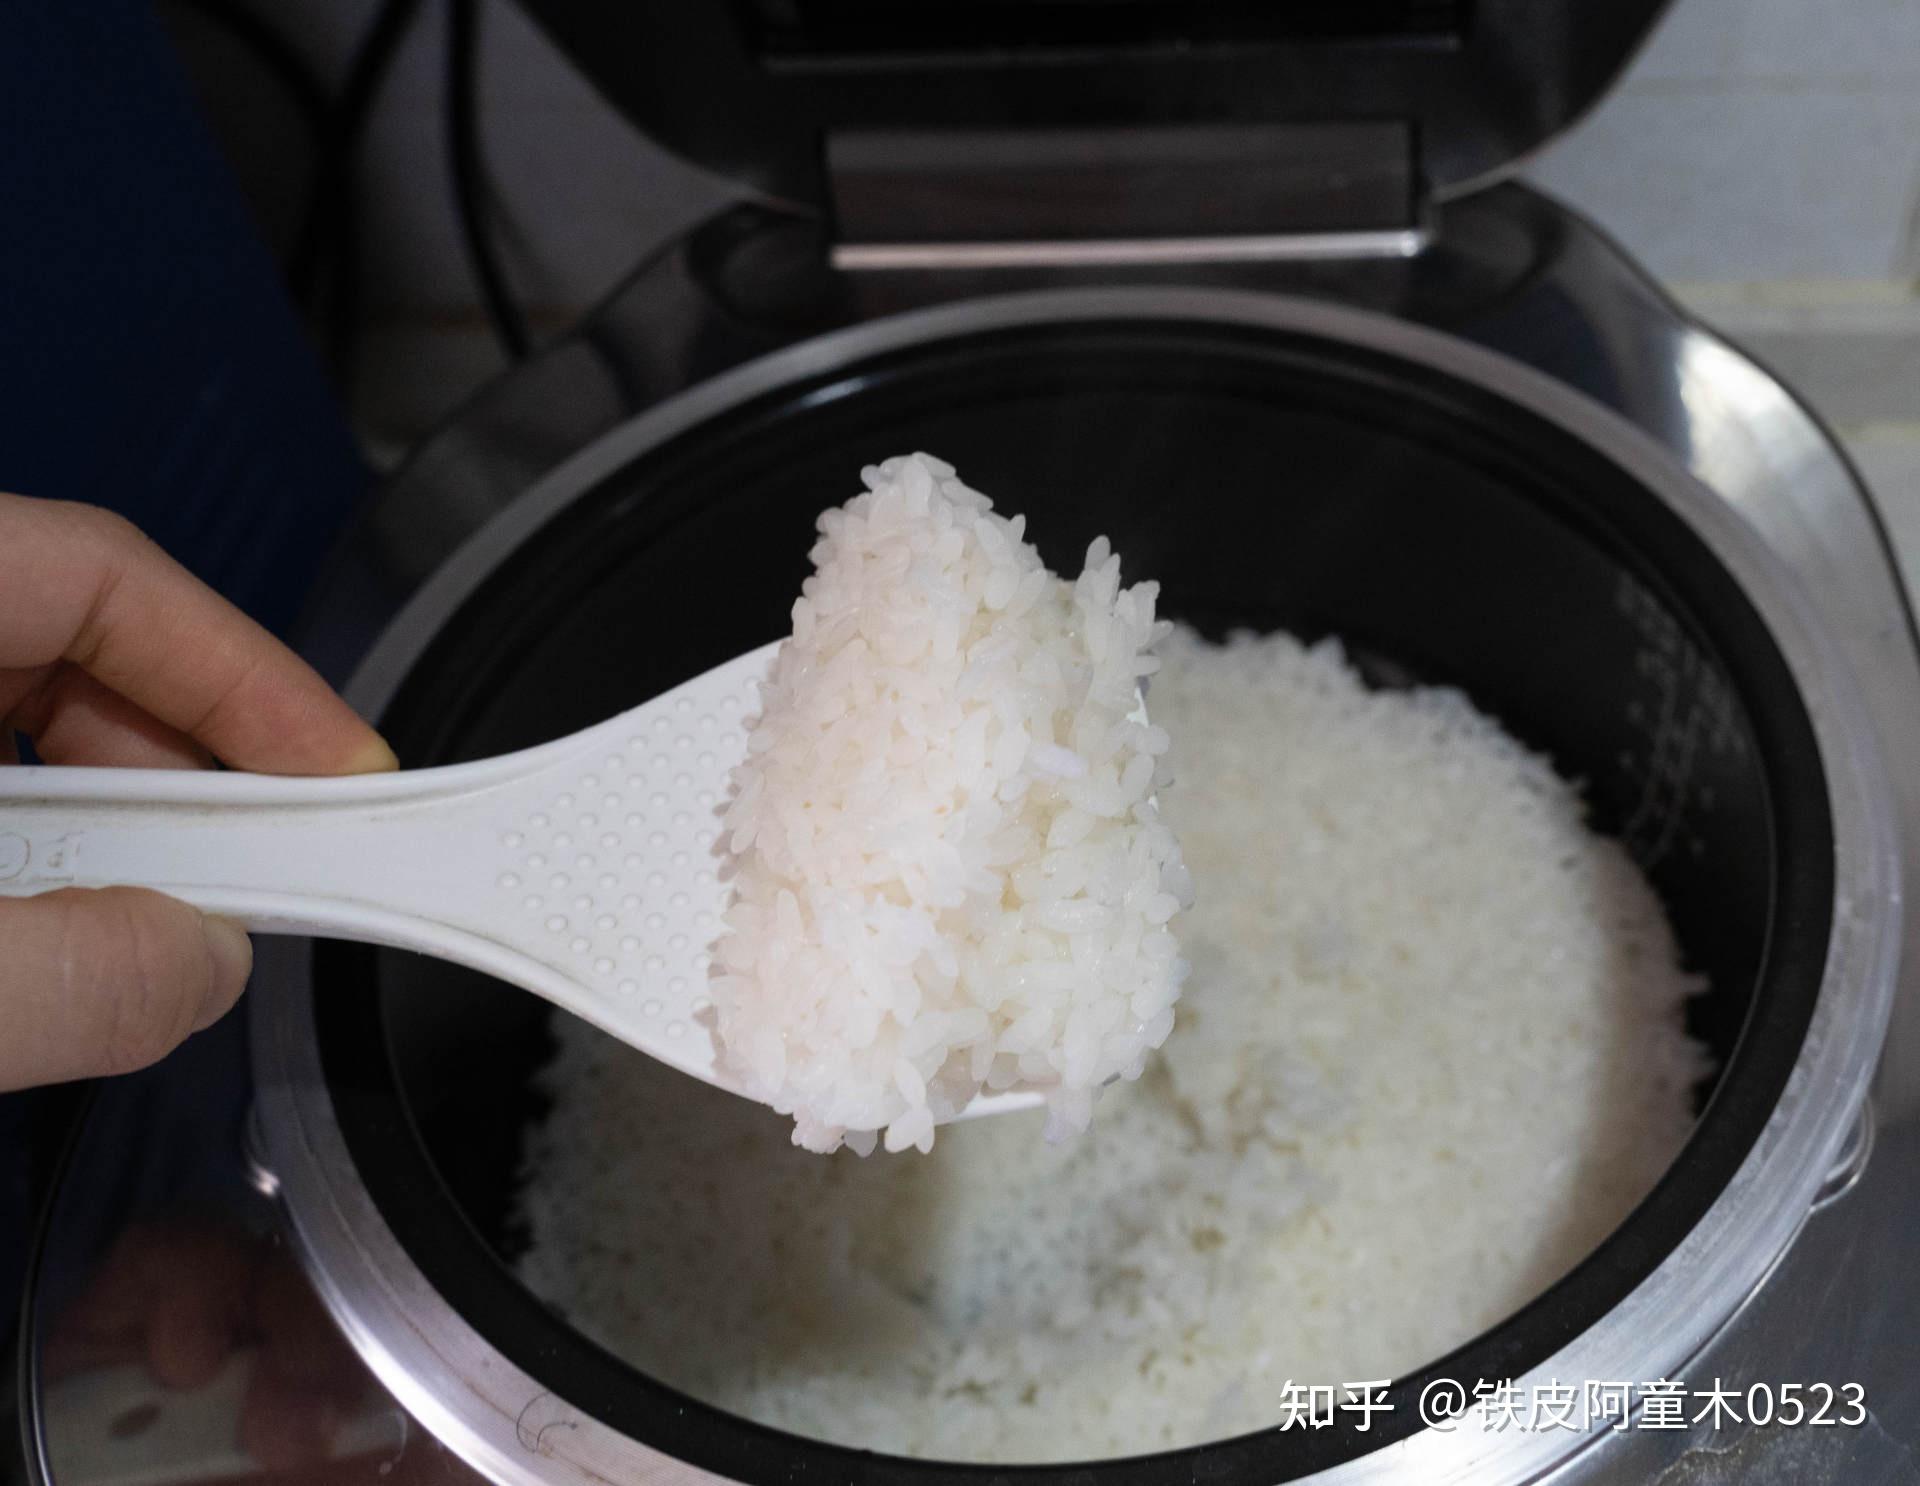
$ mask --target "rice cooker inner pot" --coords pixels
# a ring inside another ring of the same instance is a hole
[[[908,449],[938,452],[1010,511],[1022,511],[1048,564],[1071,566],[1094,535],[1110,535],[1130,576],[1161,580],[1164,612],[1218,636],[1235,627],[1343,636],[1375,684],[1453,683],[1584,786],[1598,827],[1625,839],[1662,894],[1689,965],[1711,979],[1690,1020],[1718,1064],[1692,1138],[1662,1183],[1596,1252],[1521,1313],[1394,1389],[1399,1407],[1370,1430],[1271,1431],[1146,1459],[1017,1470],[1022,1477],[1129,1484],[1202,1477],[1225,1486],[1289,1479],[1375,1448],[1418,1427],[1412,1401],[1425,1377],[1517,1376],[1595,1322],[1657,1266],[1720,1194],[1776,1105],[1820,989],[1833,901],[1834,851],[1823,772],[1805,708],[1766,627],[1733,578],[1667,505],[1588,444],[1537,415],[1427,366],[1314,335],[1220,322],[1109,319],[956,333],[797,377],[661,442],[594,482],[497,566],[439,626],[381,720],[410,764],[449,762],[526,746],[591,723],[782,632],[822,507],[850,495],[859,466]],[[861,1454],[743,1422],[636,1372],[560,1321],[513,1278],[512,1189],[523,1129],[540,1111],[529,1078],[549,1049],[544,1004],[445,964],[351,945],[314,949],[321,1054],[343,1136],[372,1201],[429,1282],[495,1349],[576,1407],[675,1458],[737,1480],[978,1481],[979,1469]]]

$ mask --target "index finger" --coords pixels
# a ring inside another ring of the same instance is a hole
[[[23,669],[70,661],[169,726],[193,737],[229,766],[267,773],[316,775],[370,772],[395,767],[392,751],[308,666],[271,635],[188,573],[127,522],[98,508],[0,494],[0,669]]]

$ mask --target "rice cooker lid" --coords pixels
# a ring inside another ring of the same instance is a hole
[[[1004,235],[1002,217],[1026,217],[1030,237],[1112,231],[1115,222],[1144,235],[1355,230],[1413,218],[1429,193],[1451,194],[1490,179],[1571,123],[1602,95],[1662,10],[1666,0],[1295,0],[783,0],[522,0],[523,6],[610,102],[667,148],[768,195],[830,211],[846,230],[863,226],[877,191],[895,217],[943,181],[949,230]]]

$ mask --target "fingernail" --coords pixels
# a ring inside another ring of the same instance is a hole
[[[344,772],[350,774],[360,774],[392,771],[399,767],[397,756],[388,744],[376,734],[349,757]]]
[[[215,974],[213,984],[195,1022],[195,1031],[204,1030],[228,1010],[244,988],[252,967],[253,951],[249,936],[241,926],[231,920],[214,915],[203,917],[203,931],[215,964]]]

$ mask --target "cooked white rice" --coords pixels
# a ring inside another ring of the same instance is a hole
[[[852,1445],[961,1461],[1067,1461],[1162,1449],[1274,1424],[1286,1381],[1334,1383],[1399,1376],[1509,1315],[1589,1251],[1642,1197],[1682,1144],[1703,1054],[1681,1031],[1681,1004],[1693,990],[1655,896],[1618,846],[1586,830],[1576,793],[1456,693],[1366,691],[1334,645],[1307,648],[1280,636],[1215,647],[1176,631],[1150,693],[1153,715],[1176,739],[1163,806],[1197,882],[1181,938],[1195,968],[1177,1029],[1137,1083],[1111,1090],[1091,1131],[1057,1148],[1040,1143],[1032,1115],[954,1125],[929,1157],[908,1162],[802,1156],[769,1112],[679,1077],[566,1017],[546,1083],[555,1107],[530,1140],[523,1208],[532,1240],[519,1272],[580,1328],[665,1382],[754,1419]]]
[[[1151,799],[1169,734],[1135,716],[1139,681],[1154,670],[1156,583],[1120,588],[1120,564],[1104,537],[1093,542],[1077,581],[1053,577],[1024,536],[1025,517],[1004,518],[941,461],[919,453],[863,470],[864,493],[821,516],[813,565],[767,688],[726,819],[738,870],[712,995],[726,1066],[754,1097],[795,1118],[794,1143],[829,1152],[846,1140],[864,1153],[883,1129],[886,1150],[932,1149],[935,1129],[982,1090],[1035,1087],[1047,1093],[1050,1139],[1087,1126],[1096,1094],[1111,1078],[1134,1079],[1168,1034],[1185,971],[1170,924],[1189,890],[1177,847]]]

